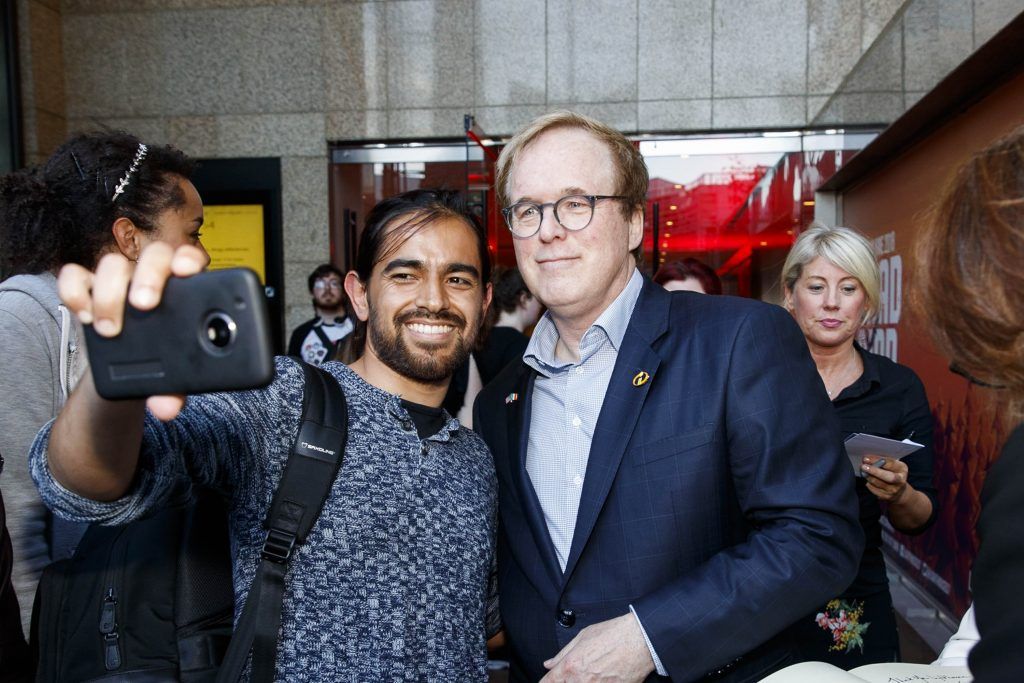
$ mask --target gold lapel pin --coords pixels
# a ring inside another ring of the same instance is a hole
[[[649,381],[650,377],[649,373],[645,371],[640,371],[633,377],[632,382],[633,386],[639,387],[645,384]]]

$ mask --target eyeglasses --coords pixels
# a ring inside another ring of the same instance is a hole
[[[314,289],[317,290],[335,289],[340,291],[343,287],[342,283],[337,280],[317,280],[314,284]]]
[[[508,228],[515,237],[526,238],[531,237],[539,231],[542,221],[544,209],[552,206],[555,220],[566,230],[577,231],[586,228],[593,219],[596,201],[609,199],[626,200],[630,198],[624,196],[602,195],[567,195],[554,202],[542,203],[522,201],[502,209]]]
[[[954,362],[949,365],[949,370],[955,374],[957,374],[966,379],[972,384],[982,387],[992,389],[1006,389],[1005,385],[994,384],[978,379]]]

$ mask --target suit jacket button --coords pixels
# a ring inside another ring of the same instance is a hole
[[[576,618],[575,612],[570,609],[561,609],[557,616],[557,620],[560,625],[566,628],[570,628],[575,624]]]

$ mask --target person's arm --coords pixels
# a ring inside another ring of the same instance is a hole
[[[937,666],[952,667],[968,667],[968,655],[980,638],[974,614],[974,608],[971,604],[961,621],[958,630],[949,639],[936,659],[932,664]]]
[[[728,457],[735,496],[752,531],[744,542],[718,551],[698,567],[632,603],[658,656],[674,679],[696,679],[756,647],[823,602],[844,590],[855,576],[864,545],[853,480],[842,447],[837,419],[820,381],[801,332],[785,310],[765,307],[750,313],[732,343],[730,372],[724,393]]]
[[[142,400],[108,401],[96,394],[91,371],[87,371],[59,414],[51,429],[48,450],[49,469],[57,483],[82,497],[97,501],[110,501],[120,499],[128,490],[134,477],[141,443],[146,403]]]
[[[59,414],[49,435],[47,458],[49,470],[58,484],[83,497],[97,501],[114,501],[126,493],[134,477],[142,435],[146,402],[141,400],[107,401],[96,394],[90,370],[82,379]],[[101,259],[94,274],[74,264],[63,267],[58,280],[58,289],[65,306],[84,323],[92,323],[94,331],[103,336],[114,337],[121,332],[126,297],[137,308],[148,311],[158,304],[167,280],[171,275],[188,276],[199,272],[205,262],[199,250],[182,248],[177,252],[170,246],[158,242],[148,246],[135,266],[120,254],[110,254]],[[184,397],[154,397],[148,400],[150,407],[159,418],[172,419],[184,403]]]
[[[301,345],[308,333],[307,324],[301,324],[292,332],[287,349],[287,355],[292,356],[301,356]]]
[[[894,527],[903,533],[918,534],[928,529],[937,518],[938,506],[937,492],[933,480],[934,455],[933,444],[933,418],[924,388],[917,376],[907,369],[912,375],[904,394],[902,416],[894,438],[910,438],[924,447],[900,460],[886,459],[883,465],[874,467],[875,458],[862,466],[867,476],[867,489],[886,504],[886,515]]]
[[[151,396],[145,401],[107,402],[96,395],[89,375],[84,377],[56,421],[44,426],[34,442],[29,457],[32,477],[45,504],[59,516],[70,521],[118,525],[135,520],[168,503],[196,484],[232,497],[233,507],[250,506],[253,519],[262,519],[267,502],[265,469],[293,441],[301,416],[303,377],[301,366],[284,357],[276,360],[276,380],[265,388],[246,391],[210,393],[191,396],[186,410],[183,396]],[[64,269],[59,284],[65,304],[85,322],[95,320],[94,329],[104,335],[116,334],[121,324],[127,275],[133,269],[115,258],[104,258],[95,276],[77,266]],[[205,254],[188,245],[175,250],[157,242],[145,248],[132,274],[129,298],[134,307],[145,310],[156,306],[169,275],[184,276],[197,273],[205,263]]]
[[[981,511],[977,525],[979,545],[971,576],[974,609],[980,639],[969,654],[969,667],[976,681],[1016,681],[1024,668],[1024,649],[1020,646],[1024,619],[1015,607],[1019,599],[1024,568],[1024,546],[1021,542],[1021,529],[1024,524],[1024,426],[1019,426],[1011,436],[999,457],[989,469],[981,496]]]

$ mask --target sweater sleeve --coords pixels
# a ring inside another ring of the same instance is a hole
[[[281,434],[287,421],[294,428],[298,422],[285,420],[282,404],[296,405],[295,397],[284,394],[297,392],[297,405],[301,406],[302,374],[298,365],[285,358],[277,358],[277,379],[265,389],[189,396],[184,409],[173,421],[162,422],[147,412],[138,466],[132,489],[120,500],[104,502],[87,499],[67,489],[53,478],[48,465],[47,454],[52,422],[41,430],[32,448],[30,460],[33,477],[47,506],[60,516],[70,520],[114,525],[131,522],[167,504],[184,488],[194,484],[210,488],[232,498],[243,497],[249,500],[263,500],[267,481],[264,472],[273,455],[290,446],[290,435]]]

